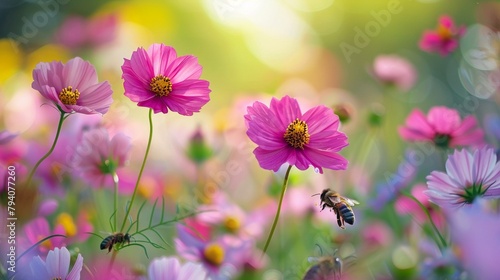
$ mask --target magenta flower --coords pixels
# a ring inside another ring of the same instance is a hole
[[[88,131],[84,134],[80,143],[77,147],[75,153],[73,160],[73,167],[78,170],[81,176],[97,187],[101,187],[106,185],[112,181],[112,177],[119,167],[122,167],[126,164],[131,146],[130,138],[121,133],[116,134],[111,140],[105,128],[96,128]]]
[[[261,167],[269,170],[278,171],[283,164],[295,165],[299,170],[305,170],[311,165],[321,173],[323,173],[323,167],[336,170],[346,169],[348,161],[337,153],[344,147],[348,145],[347,138],[344,133],[338,131],[339,123],[338,116],[334,114],[332,110],[324,106],[317,106],[302,114],[297,100],[285,95],[281,100],[273,98],[269,108],[260,102],[256,102],[247,108],[248,113],[245,117],[248,137],[259,146],[253,151]]]
[[[180,280],[201,280],[206,279],[206,272],[201,265],[191,262],[186,263],[181,265],[179,261],[176,257],[160,257],[162,258],[157,258],[151,261],[148,270],[148,280],[167,280],[171,279]]]
[[[433,142],[436,146],[444,148],[451,148],[459,146],[480,145],[484,143],[484,132],[478,127],[476,118],[472,115],[467,116],[462,120],[457,110],[441,106],[432,107],[426,117],[419,109],[414,109],[407,118],[404,126],[399,128],[399,133],[404,140],[411,141],[422,141]]]
[[[31,269],[34,279],[50,279],[73,280],[79,280],[81,271],[83,266],[83,258],[79,253],[73,268],[69,271],[71,258],[70,253],[65,247],[61,247],[50,251],[47,256],[46,261],[44,261],[38,256],[34,257],[30,264]]]
[[[460,38],[464,35],[466,29],[463,26],[457,27],[449,16],[444,15],[439,18],[439,23],[437,29],[432,31],[425,31],[419,43],[420,48],[425,51],[430,52],[437,52],[441,54],[439,55],[445,56],[454,51],[458,46],[458,42]]]
[[[427,177],[427,183],[429,190],[424,192],[432,202],[442,207],[455,207],[473,203],[476,198],[483,197],[491,197],[500,198],[500,162],[497,162],[497,157],[493,148],[484,147],[471,153],[465,150],[459,151],[455,150],[453,154],[449,156],[446,165],[446,173],[434,171]]]
[[[154,110],[154,113],[167,113],[169,109],[180,114],[189,116],[198,111],[210,100],[209,96],[210,90],[208,81],[200,80],[202,69],[196,57],[190,55],[178,57],[174,48],[160,44],[152,44],[147,51],[141,47],[133,52],[130,60],[126,58],[122,67],[125,91],[125,95],[139,106],[148,107]]]
[[[399,56],[395,55],[381,55],[377,56],[373,64],[372,73],[381,83],[395,86],[399,89],[403,91],[407,91],[411,89],[415,83],[417,79],[417,73],[413,65],[407,60]]]
[[[76,112],[84,114],[105,114],[113,101],[111,87],[107,81],[98,83],[96,71],[94,67],[88,62],[77,57],[70,60],[65,64],[59,62],[43,63],[39,63],[33,71],[33,79],[32,88],[39,91],[44,97],[52,101],[58,108],[61,112],[70,113]]]

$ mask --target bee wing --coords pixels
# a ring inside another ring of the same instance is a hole
[[[327,199],[331,201],[334,204],[340,203],[341,201],[340,197],[338,196],[328,196]]]
[[[350,206],[354,206],[358,204],[361,204],[357,201],[352,199],[346,198],[345,199],[346,203]]]

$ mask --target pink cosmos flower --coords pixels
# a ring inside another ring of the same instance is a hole
[[[40,241],[45,238],[55,234],[64,235],[65,233],[64,228],[56,228],[52,231],[48,222],[44,217],[39,217],[29,222],[24,226],[25,241],[23,237],[22,246],[22,251],[27,249],[36,243]],[[65,238],[57,236],[46,240],[41,243],[37,248],[39,253],[45,253],[52,249],[56,247],[60,247],[64,246],[66,242]]]
[[[45,261],[40,258],[40,256],[34,257],[30,264],[31,269],[34,279],[50,279],[73,280],[79,280],[81,271],[83,266],[83,258],[79,253],[73,268],[69,272],[71,256],[69,251],[65,247],[61,247],[50,251],[49,252]]]
[[[466,30],[464,26],[457,27],[453,21],[449,16],[444,15],[439,18],[439,23],[437,29],[432,31],[425,31],[419,43],[420,48],[425,51],[430,52],[438,52],[441,56],[445,56],[454,51],[458,47],[458,43],[459,39],[463,36]]]
[[[480,145],[484,143],[484,132],[478,127],[476,118],[472,115],[467,116],[462,120],[457,110],[441,106],[437,106],[430,109],[426,117],[419,109],[414,109],[407,118],[404,126],[398,129],[399,133],[404,140],[411,141],[422,141],[433,142],[436,146],[444,148],[451,148],[459,146]]]
[[[118,17],[114,14],[104,14],[88,19],[80,16],[72,15],[68,17],[64,20],[55,34],[55,38],[57,42],[71,49],[76,49],[87,46],[90,47],[97,47],[113,41],[116,37],[117,33]]]
[[[98,83],[96,71],[94,67],[88,62],[77,57],[70,60],[65,64],[59,62],[43,63],[39,63],[33,71],[33,79],[32,88],[39,91],[44,97],[52,101],[58,108],[61,112],[70,113],[76,112],[84,114],[105,114],[113,101],[111,87],[107,81]]]
[[[189,261],[201,262],[207,272],[210,279],[230,279],[241,269],[248,257],[252,252],[251,247],[253,243],[249,241],[237,240],[233,238],[228,238],[223,236],[216,239],[205,241],[200,239],[194,235],[185,226],[177,225],[178,237],[175,241],[177,252],[185,259]]]
[[[208,81],[200,80],[202,69],[196,57],[190,55],[178,57],[175,48],[161,44],[152,44],[147,51],[141,47],[133,52],[130,60],[126,58],[122,67],[125,91],[125,95],[139,106],[148,107],[154,110],[154,113],[167,113],[169,109],[182,115],[190,116],[195,112],[199,112],[202,107],[210,100],[209,96],[210,90]]]
[[[338,131],[339,119],[332,110],[324,106],[317,106],[302,114],[297,100],[285,95],[281,100],[273,98],[269,107],[257,101],[246,109],[248,113],[245,117],[248,137],[259,146],[253,151],[261,167],[269,170],[278,171],[283,164],[295,165],[299,170],[306,170],[311,164],[318,172],[323,173],[322,167],[337,170],[347,168],[347,160],[337,153],[344,147],[348,145],[347,138],[344,133]]]
[[[151,261],[148,270],[148,280],[167,280],[171,279],[182,280],[201,280],[206,279],[206,272],[201,265],[191,262],[186,263],[181,265],[179,261],[176,257],[160,257],[162,258],[157,258]]]
[[[497,157],[493,148],[484,147],[471,153],[466,150],[456,151],[449,156],[446,165],[446,173],[434,171],[427,177],[427,184],[429,189],[425,193],[431,201],[440,206],[446,208],[455,207],[473,203],[476,198],[483,197],[500,197],[500,162],[497,162]]]
[[[17,137],[18,134],[12,133],[6,130],[2,130],[1,132],[0,130],[0,145],[6,144],[16,137]]]
[[[105,128],[96,128],[88,131],[84,134],[80,143],[77,147],[73,161],[73,166],[78,170],[82,177],[96,186],[101,187],[106,185],[111,182],[112,177],[118,168],[124,166],[128,158],[131,145],[130,138],[120,133],[116,134],[111,140]]]
[[[413,65],[409,61],[402,57],[395,55],[381,55],[376,57],[373,64],[372,73],[381,83],[395,86],[401,90],[406,91],[410,90],[416,82],[417,78],[417,73]]]
[[[400,215],[411,215],[417,224],[421,225],[428,222],[428,218],[426,214],[423,210],[420,205],[410,198],[406,196],[400,196],[395,202],[394,208],[395,206],[396,212]],[[424,193],[428,190],[425,184],[418,184],[413,187],[411,191],[411,195],[419,201],[426,209],[429,213],[433,221],[439,229],[444,228],[445,223],[444,218],[441,212],[432,207],[427,195]]]

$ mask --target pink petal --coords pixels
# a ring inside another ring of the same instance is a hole
[[[173,61],[173,63],[169,66],[167,70],[165,70],[165,75],[170,78],[173,83],[179,83],[183,81],[192,79],[195,80],[200,78],[202,71],[202,67],[198,63],[198,59],[193,56],[182,56]]]
[[[271,100],[270,107],[271,110],[278,120],[282,126],[286,128],[291,123],[297,119],[301,119],[302,115],[299,105],[296,99],[292,98],[286,95],[280,100],[274,98]]]
[[[62,75],[65,87],[67,86],[71,86],[75,89],[77,89],[81,92],[85,91],[88,87],[93,85],[98,82],[97,75],[95,69],[89,62],[77,57],[68,61],[64,67]]]
[[[429,112],[427,117],[428,121],[432,126],[437,133],[449,135],[456,129],[459,127],[461,120],[460,116],[457,110],[445,107],[439,106],[431,108]]]
[[[344,170],[347,168],[348,162],[345,158],[338,154],[331,151],[328,151],[312,149],[306,147],[303,154],[306,156],[314,167],[319,169],[319,172],[322,173],[322,167],[328,168],[334,170]]]
[[[272,170],[277,172],[284,163],[286,163],[289,153],[289,151],[287,147],[275,150],[265,150],[259,147],[257,147],[253,152],[257,159],[261,168],[268,170]],[[292,164],[294,163],[289,163]]]
[[[311,135],[328,129],[330,131],[336,131],[338,128],[340,122],[338,116],[334,114],[332,110],[324,106],[317,106],[304,113],[301,119],[308,125],[308,130]]]
[[[164,75],[168,73],[168,69],[175,60],[177,58],[177,54],[174,48],[160,44],[154,44],[149,47],[147,52],[152,62],[153,70],[152,74],[154,75],[148,77],[151,78],[160,75]],[[167,77],[171,77],[167,75]]]

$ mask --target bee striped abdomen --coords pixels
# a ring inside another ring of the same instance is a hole
[[[113,239],[113,236],[112,235],[107,237],[101,242],[100,247],[100,249],[103,250],[109,248]]]
[[[355,219],[353,211],[350,209],[345,205],[341,205],[339,208],[341,215],[346,223],[353,225]]]

